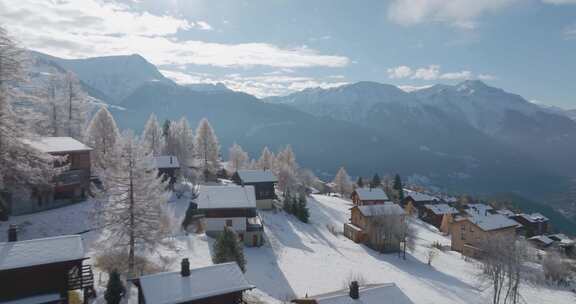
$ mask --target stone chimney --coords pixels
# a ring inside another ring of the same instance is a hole
[[[18,234],[18,229],[17,225],[11,224],[10,225],[8,231],[8,242],[16,242],[18,239],[17,232]]]
[[[190,276],[190,264],[188,258],[183,258],[181,262],[181,275],[182,277],[186,277]]]
[[[350,283],[349,290],[349,294],[352,299],[359,299],[360,294],[359,293],[359,285],[357,281],[353,281]]]

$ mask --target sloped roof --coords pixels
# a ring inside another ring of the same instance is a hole
[[[191,269],[190,276],[183,277],[180,272],[167,272],[143,276],[139,278],[143,294],[147,304],[165,304],[182,303],[230,293],[252,289],[254,285],[250,284],[236,263],[228,263],[218,264],[201,268]]]
[[[549,220],[548,218],[543,215],[539,213],[533,213],[531,214],[522,214],[518,215],[520,216],[527,220],[527,221],[536,223],[539,222],[544,222]]]
[[[499,214],[505,215],[503,216],[511,217],[515,215],[516,214],[512,211],[508,209],[500,209],[495,211]]]
[[[226,186],[199,186],[199,196],[196,200],[199,209],[220,209],[243,208],[256,208],[255,191],[253,186],[249,186],[228,185]]]
[[[370,284],[359,288],[359,300],[352,299],[349,295],[349,289],[343,289],[335,292],[309,297],[309,298],[314,299],[319,304],[380,304],[384,303],[405,304],[414,304],[394,283],[389,283],[385,284]]]
[[[430,210],[435,214],[439,215],[446,214],[456,214],[460,212],[456,209],[452,207],[447,204],[426,204],[425,207]]]
[[[270,182],[276,182],[278,181],[275,175],[269,170],[238,170],[237,172],[241,180],[245,183],[249,183]]]
[[[388,201],[389,199],[385,192],[380,188],[359,188],[355,190],[360,200],[381,200]]]
[[[477,204],[470,204],[466,205],[469,207],[464,211],[471,216],[485,216],[489,214],[489,211],[493,210],[493,207],[489,205],[479,203]]]
[[[50,294],[45,294],[32,296],[23,298],[16,299],[8,301],[0,302],[2,304],[35,304],[54,303],[58,302],[59,304],[62,299],[62,298],[59,293],[48,293]]]
[[[404,197],[411,197],[414,201],[418,202],[423,201],[438,201],[441,200],[437,197],[423,193],[415,191],[408,189],[404,189]]]
[[[8,242],[0,243],[0,270],[13,269],[54,263],[84,259],[86,257],[81,235],[67,235],[61,236],[13,242]]]
[[[546,246],[548,246],[554,243],[554,240],[544,235],[537,235],[539,236],[534,236],[529,238],[528,240],[533,241],[537,241],[545,245]]]
[[[33,140],[29,139],[22,140],[27,144],[40,151],[46,153],[56,153],[73,152],[90,151],[93,149],[75,139],[71,137],[42,137]]]
[[[390,215],[402,215],[406,213],[400,206],[390,202],[390,203],[375,205],[370,205],[356,206],[352,208],[358,208],[361,213],[365,216],[369,217],[373,216]]]
[[[172,155],[165,155],[161,156],[155,156],[154,159],[154,163],[156,167],[156,168],[160,169],[171,168],[180,168],[180,165],[177,157]]]
[[[491,214],[484,216],[480,215],[476,216],[471,216],[466,218],[486,232],[487,231],[496,230],[511,227],[516,227],[520,225],[517,222],[503,215],[499,214]]]

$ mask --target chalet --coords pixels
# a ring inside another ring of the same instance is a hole
[[[162,156],[154,156],[154,165],[157,170],[158,168],[158,173],[165,181],[168,180],[170,189],[175,183],[180,170],[180,165],[178,160],[176,156],[168,155],[164,155]]]
[[[401,207],[391,202],[379,205],[373,205],[355,206],[351,208],[351,218],[349,223],[344,223],[344,235],[350,239],[357,243],[364,243],[373,248],[382,252],[391,252],[399,250],[401,241],[394,232],[395,226],[399,226],[403,224],[405,213]]]
[[[83,261],[87,259],[81,236],[77,235],[70,235],[21,241],[17,241],[17,236],[12,227],[9,234],[9,242],[0,243],[0,279],[1,285],[0,302],[37,304],[46,303],[68,303],[68,292],[72,290],[84,290],[84,296],[95,295],[93,287],[93,275],[89,265],[84,265]]]
[[[370,205],[383,204],[388,201],[390,201],[388,197],[384,191],[380,188],[359,188],[355,189],[351,195],[351,198],[354,204],[359,206],[364,205]]]
[[[259,209],[273,209],[274,202],[277,198],[275,192],[275,184],[279,181],[270,170],[239,170],[233,174],[232,179],[237,185],[249,185],[254,187],[255,191],[257,207]]]
[[[54,167],[66,168],[54,178],[52,186],[45,189],[30,189],[30,195],[26,197],[18,197],[15,193],[6,199],[7,204],[6,208],[10,214],[17,215],[49,209],[65,205],[85,199],[90,187],[91,167],[91,163],[90,154],[92,149],[80,142],[70,137],[45,137],[35,140],[26,140],[25,142],[34,148],[40,151],[54,156],[65,157],[63,162],[59,161],[55,162]]]
[[[407,214],[413,215],[416,214],[419,218],[423,216],[425,207],[425,205],[436,204],[442,201],[438,197],[415,191],[407,189],[404,189],[404,198],[401,202],[402,207],[403,207]]]
[[[491,206],[486,204],[478,203],[474,203],[476,204],[467,204],[464,211],[467,215],[472,216],[486,216],[491,215],[497,213],[495,209]]]
[[[528,238],[528,241],[536,247],[540,249],[545,249],[551,246],[555,243],[555,241],[547,236],[543,235],[537,235],[539,236],[535,236]]]
[[[446,233],[448,233],[449,227],[445,224],[443,228],[443,223],[451,223],[455,215],[459,213],[458,210],[445,203],[439,204],[428,204],[424,205],[422,220],[432,225]]]
[[[549,219],[541,214],[539,213],[525,214],[521,213],[523,214],[518,214],[513,217],[514,220],[523,225],[527,237],[531,237],[533,236],[545,234],[549,232]]]
[[[483,241],[497,237],[515,239],[516,229],[518,223],[500,214],[490,214],[486,216],[476,216],[456,217],[450,227],[451,239],[451,249],[460,252],[464,255],[471,257],[479,257],[481,254],[480,246]]]
[[[570,238],[564,234],[558,233],[560,234],[552,234],[547,236],[554,241],[559,249],[564,252],[567,256],[574,256],[576,253],[575,246],[576,248],[576,241]]]
[[[263,223],[257,211],[254,188],[253,186],[243,186],[232,185],[228,186],[201,186],[199,189],[199,196],[195,199],[199,214],[204,214],[204,219],[206,226],[206,234],[212,237],[216,237],[226,227],[230,228],[236,232],[245,245],[250,246],[261,246],[263,243]]]
[[[245,303],[243,297],[243,293],[248,290],[255,288],[255,286],[249,283],[239,267],[236,263],[224,263],[200,268],[190,269],[190,265],[188,259],[183,259],[181,263],[181,270],[174,272],[166,272],[142,276],[132,281],[138,288],[138,304],[210,304],[233,303]]]
[[[379,284],[370,284],[363,286],[359,286],[358,282],[353,281],[348,288],[329,293],[321,294],[293,300],[292,303],[301,304],[346,304],[350,303],[375,304],[387,303],[402,304],[410,304],[414,303],[393,283]]]

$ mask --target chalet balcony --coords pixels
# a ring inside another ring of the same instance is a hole
[[[263,226],[262,219],[257,214],[257,216],[249,218],[247,218],[246,223],[246,230],[249,231],[263,231]]]
[[[76,169],[78,170],[71,170],[61,173],[56,176],[54,181],[57,186],[61,186],[79,184],[86,182],[88,177],[88,172],[85,170]]]

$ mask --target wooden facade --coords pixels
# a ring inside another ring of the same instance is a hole
[[[243,186],[253,186],[255,191],[256,204],[258,209],[272,209],[274,205],[274,201],[278,199],[275,192],[275,187],[277,180],[270,171],[252,170],[242,170],[234,173],[231,178],[235,184]],[[263,173],[257,178],[250,178],[260,174],[257,173]],[[250,174],[243,174],[243,172],[250,172]],[[248,177],[242,177],[242,175],[248,175]]]
[[[456,218],[452,224],[450,229],[451,239],[451,249],[462,253],[463,255],[478,258],[481,254],[480,249],[478,249],[485,240],[498,237],[501,238],[508,238],[511,240],[515,240],[516,230],[516,226],[511,226],[495,229],[483,229],[468,218]]]
[[[350,209],[351,213],[350,223],[344,223],[344,235],[350,239],[357,243],[363,243],[376,250],[383,252],[392,252],[400,250],[400,244],[401,240],[396,237],[392,232],[393,228],[384,226],[395,225],[401,225],[405,219],[404,213],[376,214],[366,214],[366,207],[373,207],[371,206],[355,206]],[[392,208],[396,207],[401,212],[403,211],[399,206],[391,204],[387,206]],[[384,208],[384,205],[379,206]],[[384,221],[386,224],[382,224]]]

